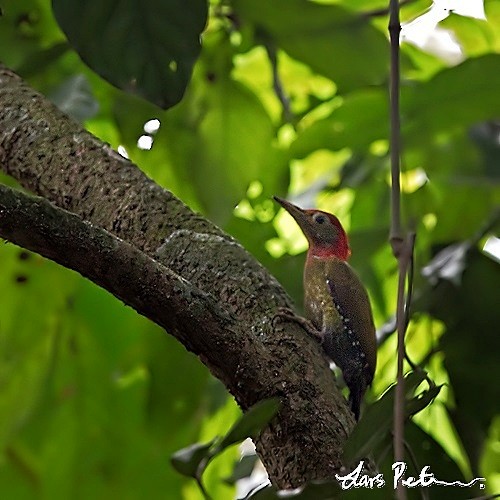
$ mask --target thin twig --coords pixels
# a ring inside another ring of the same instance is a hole
[[[379,17],[384,16],[390,13],[390,7],[388,8],[381,8],[363,12],[363,15],[367,17]],[[398,3],[400,8],[417,0],[402,0]]]
[[[405,439],[404,444],[405,448],[410,458],[410,460],[414,468],[417,473],[421,470],[421,468],[418,463],[417,459],[412,449],[407,441]],[[427,500],[429,499],[429,495],[426,487],[420,487],[419,489],[421,496],[423,500]]]
[[[282,110],[284,121],[293,124],[294,122],[294,117],[292,111],[291,112],[290,100],[285,91],[279,74],[277,54],[276,48],[271,41],[265,42],[265,48],[272,68],[273,82],[273,89],[282,106]]]
[[[404,461],[404,401],[405,397],[404,382],[404,372],[403,374],[405,351],[405,322],[404,311],[406,280],[406,275],[408,267],[408,260],[401,250],[398,257],[399,267],[398,287],[397,296],[397,335],[398,339],[397,352],[397,383],[395,395],[394,412],[394,458],[395,462],[399,462]],[[406,493],[400,481],[396,492],[398,499],[402,499],[406,498]]]
[[[196,482],[205,500],[212,500],[211,496],[208,493],[202,481],[201,477],[196,477]]]
[[[405,350],[404,340],[405,334],[405,298],[406,278],[411,259],[412,250],[409,238],[403,238],[401,224],[400,159],[400,119],[399,96],[400,74],[399,49],[399,39],[401,27],[399,17],[399,4],[397,0],[390,0],[389,7],[389,24],[391,64],[390,83],[390,113],[391,131],[390,135],[391,181],[391,222],[390,241],[393,253],[398,260],[399,277],[398,283],[396,321],[398,342],[397,353],[397,381],[394,408],[394,461],[404,461],[404,401],[405,395],[403,374]],[[398,481],[396,492],[398,500],[406,500],[406,492],[401,482]]]
[[[414,265],[414,250],[416,237],[416,233],[413,231],[408,234],[405,242],[407,247],[405,256],[407,260],[406,265],[406,270],[405,275],[407,275],[406,299],[404,306],[404,332],[406,332],[408,328],[410,320],[410,316],[411,304],[413,293]],[[424,375],[429,387],[434,387],[434,383],[427,373],[427,371],[417,364],[413,362],[409,356],[405,344],[404,347],[404,358],[410,366],[413,371],[422,372]]]
[[[391,445],[389,444],[388,443],[382,450],[377,458],[376,464],[379,469],[381,464],[384,462],[386,456],[387,456],[391,449]]]
[[[401,225],[401,216],[400,201],[401,197],[400,182],[400,116],[399,91],[400,75],[399,52],[399,36],[401,28],[399,20],[399,6],[397,0],[390,0],[390,14],[389,27],[391,51],[390,97],[390,121],[391,125],[390,136],[391,184],[391,228],[390,239],[394,254],[397,258],[402,245],[403,239]]]
[[[410,253],[410,259],[408,265],[408,285],[407,292],[404,309],[405,313],[405,331],[407,330],[410,320],[410,315],[411,305],[413,294],[414,265],[414,250],[416,237],[416,233],[414,231],[409,233],[407,237]]]

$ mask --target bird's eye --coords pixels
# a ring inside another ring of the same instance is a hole
[[[315,214],[313,217],[314,221],[319,224],[321,224],[325,223],[327,219],[326,218],[324,215],[320,214]]]

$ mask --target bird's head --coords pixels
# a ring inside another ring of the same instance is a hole
[[[309,242],[309,256],[318,257],[335,257],[342,260],[347,260],[351,253],[348,242],[347,236],[338,218],[332,214],[320,210],[312,209],[302,209],[291,203],[281,198],[275,197],[273,198],[293,217],[300,227]]]

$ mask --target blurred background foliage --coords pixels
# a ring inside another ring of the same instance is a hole
[[[395,379],[395,339],[390,329],[395,310],[396,264],[388,245],[389,214],[387,2],[376,0],[235,0],[231,1],[169,0],[119,2],[111,0],[0,0],[0,59],[85,127],[138,164],[148,175],[233,235],[281,281],[300,308],[303,253],[307,246],[296,225],[269,199],[273,194],[286,196],[301,206],[315,206],[336,213],[350,234],[353,264],[368,287],[380,336],[379,363],[369,401],[375,401]],[[240,413],[232,400],[196,358],[150,323],[78,275],[10,244],[0,246],[0,491],[3,498],[201,498],[194,484],[175,473],[168,460],[174,451],[194,441],[205,442],[226,431]],[[437,384],[445,384],[436,401],[417,415],[407,433],[408,450],[419,467],[430,465],[440,479],[454,480],[485,476],[487,493],[500,492],[500,275],[498,241],[500,193],[500,0],[485,0],[486,19],[453,13],[441,21],[439,34],[450,43],[451,53],[425,50],[417,43],[402,43],[403,219],[417,232],[412,317],[408,332],[408,353],[413,361],[422,365]],[[236,492],[229,478],[240,455],[234,446],[212,461],[205,476],[206,487],[214,498],[232,498]],[[410,22],[427,11],[430,1],[414,0],[402,6],[402,20]],[[440,488],[434,498],[466,498],[469,491]],[[414,33],[425,32],[423,17],[407,26]],[[391,452],[380,454],[381,468],[388,467]],[[3,175],[2,182],[16,184]]]

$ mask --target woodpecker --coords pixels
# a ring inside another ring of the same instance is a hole
[[[294,218],[308,240],[309,245],[304,270],[304,303],[305,315],[308,321],[302,323],[312,334],[319,338],[326,354],[342,371],[345,382],[350,391],[349,398],[354,417],[359,420],[361,402],[366,389],[372,382],[376,366],[376,339],[372,311],[367,293],[361,281],[347,261],[351,253],[346,233],[335,215],[322,211],[313,209],[302,209],[284,199],[273,197],[277,202]],[[314,329],[307,328],[308,324]]]

